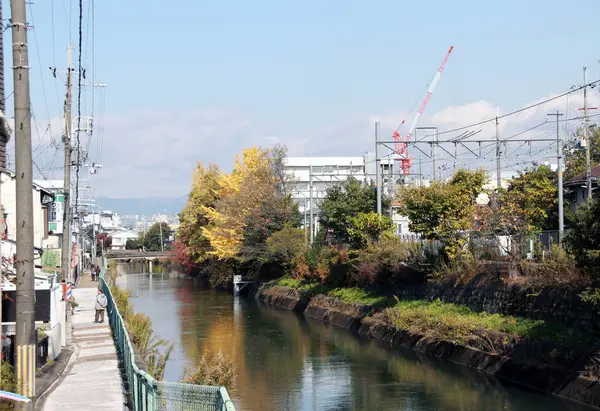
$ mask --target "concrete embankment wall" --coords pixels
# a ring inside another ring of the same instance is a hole
[[[434,340],[393,327],[382,312],[378,312],[372,307],[347,303],[332,297],[318,295],[311,299],[290,288],[278,286],[260,288],[256,294],[258,300],[273,307],[296,312],[310,318],[337,326],[392,346],[405,346],[434,357],[481,370],[500,378],[537,390],[595,407],[600,408],[600,385],[597,379],[583,377],[579,371],[586,368],[586,363],[591,361],[589,354],[569,352],[554,359],[552,352],[557,347],[550,344],[530,341],[517,344],[507,353],[493,354],[469,347],[446,341]],[[502,303],[491,303],[486,297],[475,300],[468,298],[466,289],[456,288],[456,296],[447,288],[440,288],[445,296],[444,300],[454,302],[469,301],[473,304],[486,304],[490,306],[503,307]],[[538,305],[534,303],[528,305],[533,313],[537,313]],[[484,291],[480,296],[489,296]],[[576,308],[571,307],[572,312],[576,312]]]

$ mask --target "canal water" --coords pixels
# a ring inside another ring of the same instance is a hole
[[[152,319],[155,331],[162,337],[176,344],[166,370],[166,380],[179,381],[186,367],[198,361],[203,354],[221,351],[232,356],[237,366],[237,389],[229,390],[238,411],[309,410],[492,411],[584,411],[588,408],[511,386],[477,371],[420,355],[410,350],[390,349],[372,341],[364,341],[346,331],[298,316],[292,313],[266,307],[247,297],[234,297],[227,293],[208,290],[193,280],[160,274],[130,274],[120,277],[119,283],[130,290],[135,311],[145,313]]]

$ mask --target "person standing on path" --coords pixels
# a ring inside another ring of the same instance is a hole
[[[100,266],[96,266],[95,271],[96,274],[95,279],[97,281],[99,281],[99,277],[101,272],[101,270]]]
[[[103,290],[98,289],[98,292],[96,297],[95,310],[95,323],[103,323],[104,321],[104,312],[107,305],[107,299],[106,295],[101,291]]]

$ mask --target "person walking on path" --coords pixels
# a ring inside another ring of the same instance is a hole
[[[96,273],[96,269],[95,265],[92,264],[91,267],[90,271],[91,275],[91,280],[94,281],[95,281]]]
[[[107,300],[106,295],[101,291],[103,290],[98,289],[98,292],[96,297],[95,308],[95,323],[103,323],[104,321],[104,312],[107,305]]]
[[[95,270],[96,274],[95,278],[97,282],[98,280],[99,282],[99,278],[101,271],[101,270],[100,266],[96,266]]]

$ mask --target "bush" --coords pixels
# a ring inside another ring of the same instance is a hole
[[[573,254],[579,266],[588,268],[598,274],[600,267],[600,225],[598,222],[598,216],[600,216],[600,197],[596,196],[585,204],[579,207],[572,217],[571,224],[571,228],[565,237],[564,242],[569,252]]]
[[[304,254],[307,250],[306,238],[304,230],[293,228],[283,228],[282,230],[275,232],[266,239],[266,255],[269,260],[280,263],[285,273],[289,271],[293,261],[295,261],[300,255]]]
[[[233,276],[235,272],[236,262],[232,260],[218,260],[212,257],[207,266],[207,271],[209,274],[209,280],[212,287],[224,289],[228,289],[232,287],[233,281]]]
[[[554,287],[559,286],[576,290],[580,290],[591,285],[591,279],[586,267],[577,266],[575,258],[557,245],[553,245],[545,259],[539,262],[523,261],[519,262],[519,271],[524,276],[520,281],[532,286],[543,287]]]
[[[378,241],[361,250],[354,253],[355,257],[351,260],[350,277],[350,283],[359,287],[364,287],[369,285],[386,286],[392,285],[398,282],[421,282],[425,279],[409,266],[419,260],[421,254],[420,245],[416,243],[407,243],[403,242],[397,237],[391,234],[384,234]]]
[[[371,212],[369,213],[360,213],[355,216],[350,216],[347,221],[348,228],[347,229],[348,235],[354,248],[362,248],[378,240],[382,233],[387,232],[391,233],[393,226],[392,220],[386,216],[381,216],[377,213]]]
[[[220,350],[215,356],[208,357],[203,355],[196,366],[187,368],[182,379],[182,382],[191,384],[219,386],[224,386],[230,391],[235,389],[237,376],[235,363],[229,355],[223,355]]]
[[[1,378],[0,389],[4,391],[12,392],[16,392],[16,380],[14,370],[12,366],[6,361],[2,361],[0,367],[0,373]],[[16,409],[14,401],[4,400],[3,398],[0,402],[0,411],[7,411]]]
[[[344,267],[348,260],[348,253],[343,249],[338,250],[335,246],[320,246],[316,245],[295,260],[291,272],[292,278],[301,279],[307,282],[319,282],[334,285],[343,285],[346,281],[347,268]]]

